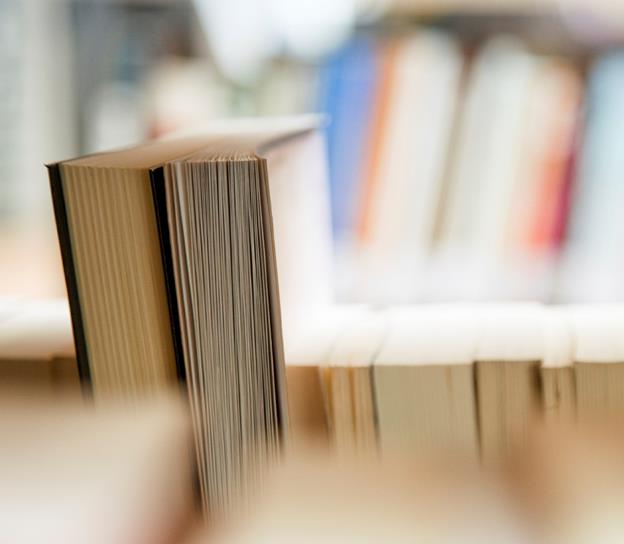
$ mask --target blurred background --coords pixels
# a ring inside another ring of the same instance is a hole
[[[63,296],[64,287],[44,163],[129,144],[230,116],[281,115],[313,111],[327,114],[328,187],[331,199],[336,293],[340,301],[380,304],[421,301],[534,299],[549,302],[624,300],[624,140],[619,132],[624,120],[624,7],[617,1],[579,0],[0,0],[0,293]]]

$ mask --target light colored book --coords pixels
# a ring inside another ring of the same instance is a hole
[[[383,124],[374,179],[368,185],[364,201],[366,217],[360,219],[368,228],[360,232],[358,249],[363,262],[356,272],[365,274],[363,296],[378,302],[406,302],[418,293],[418,276],[427,259],[432,243],[448,146],[456,107],[463,61],[458,45],[449,35],[432,32],[421,32],[395,44],[391,60],[393,64],[390,76],[388,104],[384,111],[386,118]]]
[[[451,160],[446,191],[448,196],[441,218],[440,243],[435,260],[445,273],[435,270],[435,277],[441,280],[434,289],[449,296],[481,300],[500,296],[505,289],[505,274],[501,272],[509,218],[514,206],[515,191],[522,161],[521,153],[526,118],[530,104],[531,90],[539,63],[538,58],[527,50],[520,42],[508,37],[498,37],[487,43],[474,60],[467,85],[466,97],[461,110],[455,152]]]
[[[405,310],[397,309],[391,317],[387,334],[374,363],[374,385],[380,446],[382,454],[409,453],[423,455],[446,453],[463,456],[473,461],[478,461],[479,441],[473,363],[479,332],[479,321],[470,308],[462,310],[453,305],[424,306]]]
[[[575,306],[571,311],[575,339],[574,362],[577,397],[577,414],[579,423],[587,423],[596,420],[618,418],[624,417],[624,307],[616,305]]]
[[[543,308],[536,304],[512,304],[485,307],[482,333],[475,356],[479,428],[482,460],[485,466],[495,466],[506,462],[510,454],[525,446],[533,426],[541,417],[540,368],[544,353],[544,332],[542,322]]]
[[[507,284],[508,296],[514,299],[526,299],[549,300],[555,290],[561,239],[561,225],[567,213],[567,201],[569,189],[571,155],[574,149],[582,91],[581,80],[576,68],[565,61],[546,57],[539,59],[528,93],[527,108],[520,144],[520,157],[512,196],[513,212],[508,215],[504,244],[505,274],[508,278]]]
[[[327,449],[331,442],[330,434],[328,382],[328,367],[331,351],[352,322],[360,320],[367,310],[362,306],[336,305],[317,313],[309,313],[308,324],[291,333],[285,337],[286,376],[290,427],[289,432],[289,446],[295,449],[302,449],[310,446]]]
[[[571,302],[582,303],[609,302],[622,300],[624,293],[621,278],[624,273],[624,258],[620,248],[624,234],[624,218],[619,205],[624,198],[624,188],[620,174],[624,165],[624,156],[618,144],[620,127],[624,121],[624,109],[620,97],[620,90],[624,84],[624,56],[621,52],[606,55],[595,60],[589,73],[586,107],[592,114],[587,117],[572,197],[572,206],[563,255],[561,281],[558,294],[561,299]]]
[[[375,408],[373,390],[373,376],[372,365],[378,352],[381,348],[387,329],[387,316],[385,312],[367,311],[352,320],[336,341],[329,355],[326,380],[330,429],[334,449],[340,454],[353,455],[374,455],[377,450],[377,438]]]
[[[544,354],[540,370],[543,408],[543,415],[546,423],[573,423],[576,418],[576,388],[574,366],[573,367],[575,342],[574,330],[569,314],[565,307],[558,307],[544,310],[543,322],[544,332]]]

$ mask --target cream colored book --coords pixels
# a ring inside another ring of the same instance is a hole
[[[374,385],[380,446],[382,454],[405,453],[427,455],[444,452],[463,456],[477,462],[479,447],[473,365],[473,359],[478,339],[479,321],[470,309],[460,309],[456,305],[425,306],[396,311],[389,321],[388,331],[374,364]]]
[[[530,100],[531,90],[539,64],[538,58],[519,41],[508,36],[498,36],[487,42],[474,58],[466,85],[466,96],[459,118],[455,151],[450,162],[445,202],[440,220],[440,245],[436,254],[436,273],[433,278],[435,291],[440,296],[474,300],[488,300],[495,294],[507,290],[504,255],[509,221],[514,209],[515,189],[523,159],[521,151]]]
[[[487,466],[497,465],[506,461],[513,452],[525,445],[532,427],[541,418],[542,402],[540,388],[540,368],[544,350],[542,318],[543,309],[540,305],[519,304],[484,307],[483,329],[476,354],[476,378],[478,401],[478,412],[482,461]]]
[[[596,419],[601,420],[605,418],[624,418],[624,306],[596,305],[594,306],[578,306],[571,310],[575,339],[574,363],[577,398],[577,413],[579,422],[586,423]]]
[[[569,423],[574,422],[576,415],[576,387],[573,363],[574,355],[574,335],[572,323],[564,307],[544,310],[543,324],[544,330],[544,354],[540,371],[544,420],[548,423]]]
[[[310,446],[328,448],[331,442],[330,435],[328,381],[328,366],[331,350],[352,321],[360,320],[365,308],[361,306],[338,305],[328,307],[316,313],[310,313],[308,324],[285,336],[286,373],[290,427],[289,440],[290,446],[299,449]]]
[[[330,353],[326,380],[330,429],[333,446],[339,454],[352,455],[374,455],[377,450],[377,440],[373,385],[372,363],[381,347],[387,328],[387,316],[385,312],[366,311],[361,316],[357,316],[339,336]]]

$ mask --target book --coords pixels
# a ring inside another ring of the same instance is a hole
[[[332,432],[330,418],[331,404],[328,382],[328,366],[333,348],[351,324],[358,321],[365,311],[364,307],[356,305],[334,305],[308,314],[307,324],[286,337],[285,350],[290,430],[289,443],[295,450],[305,450],[311,447],[324,450],[330,449],[332,442]]]
[[[563,300],[576,303],[610,302],[622,299],[623,292],[620,278],[624,270],[624,261],[620,249],[624,223],[619,204],[624,195],[624,187],[620,181],[620,173],[624,163],[622,154],[617,145],[619,128],[624,118],[624,111],[620,99],[619,90],[624,82],[624,55],[620,52],[613,52],[597,58],[590,67],[586,97],[584,107],[586,115],[577,172],[572,190],[572,203],[562,260],[561,280],[558,295]]]
[[[363,163],[367,142],[366,136],[372,122],[374,103],[379,90],[376,84],[381,58],[381,53],[373,39],[362,37],[354,40],[338,50],[321,66],[320,75],[319,108],[321,112],[329,115],[331,122],[327,130],[328,155],[331,187],[332,225],[335,240],[337,244],[346,244],[355,233],[355,225],[357,198],[360,192]]]
[[[575,339],[573,325],[565,308],[557,308],[544,311],[543,321],[544,333],[544,353],[540,370],[543,412],[545,423],[573,423],[576,418],[576,388],[574,368],[573,364]]]
[[[440,214],[439,245],[436,251],[434,266],[442,268],[435,273],[434,293],[442,292],[447,297],[474,300],[500,298],[507,288],[506,281],[508,277],[504,259],[510,218],[514,208],[515,190],[519,182],[519,168],[522,163],[521,153],[525,124],[531,97],[531,90],[539,65],[539,59],[519,42],[509,37],[500,36],[487,42],[474,59],[468,78],[465,98],[460,110],[454,151],[451,157],[445,191],[447,197]],[[461,263],[462,275],[456,275],[457,262]]]
[[[48,166],[67,282],[79,368],[83,381],[89,385],[96,400],[112,397],[132,402],[185,382],[194,423],[201,494],[206,514],[226,515],[243,506],[260,484],[267,468],[279,457],[288,424],[287,418],[281,314],[291,316],[289,305],[280,306],[280,286],[285,300],[301,301],[300,296],[317,296],[315,285],[297,285],[288,276],[317,261],[290,251],[294,239],[300,248],[309,249],[305,238],[295,239],[300,227],[315,221],[308,216],[321,192],[314,192],[315,177],[311,177],[310,197],[299,185],[307,183],[305,161],[294,159],[295,169],[285,167],[279,147],[295,143],[291,153],[307,153],[307,141],[318,147],[314,133],[320,119],[313,117],[218,123],[204,133],[158,141],[133,148],[79,158]],[[286,211],[299,222],[282,224],[285,203],[276,195],[276,206],[271,206],[270,185],[288,189],[293,208]],[[267,165],[273,153],[286,180],[270,177]],[[278,287],[276,252],[283,272]],[[280,226],[281,237],[274,238],[273,221]],[[313,281],[322,282],[322,273]]]
[[[388,127],[389,112],[393,106],[392,99],[394,94],[395,76],[400,41],[391,41],[387,43],[382,43],[378,46],[379,70],[376,82],[375,95],[372,108],[369,130],[365,144],[365,153],[363,159],[363,175],[358,196],[357,207],[357,238],[360,242],[367,239],[370,235],[371,227],[371,210],[374,204],[374,198],[381,180],[379,174],[385,146],[385,138]]]
[[[557,231],[563,199],[565,195],[570,153],[573,147],[575,124],[579,111],[581,96],[581,86],[580,77],[573,66],[561,60],[542,58],[538,63],[530,85],[522,137],[515,185],[512,198],[513,212],[507,221],[506,248],[505,256],[508,262],[505,273],[509,278],[508,284],[509,296],[514,298],[548,300],[557,281],[559,244]]]
[[[532,427],[541,417],[540,367],[544,354],[544,339],[542,323],[542,307],[534,304],[503,305],[485,308],[481,335],[475,357],[475,364],[481,456],[482,462],[487,466],[496,466],[507,461],[512,453],[526,446]]]
[[[518,220],[512,223],[513,236],[521,247],[538,253],[551,252],[558,249],[557,225],[559,210],[567,181],[569,164],[582,97],[582,84],[580,76],[574,66],[561,60],[543,59],[534,84],[531,112],[531,123],[527,128],[525,147],[528,166],[525,174],[529,188],[520,186],[518,194],[522,201],[518,208]]]
[[[386,313],[368,310],[354,316],[336,340],[329,354],[325,383],[327,388],[328,410],[328,418],[333,448],[339,455],[371,455],[377,451],[377,439],[372,364],[382,344],[387,327]]]
[[[420,295],[418,287],[431,249],[440,196],[441,183],[453,121],[463,63],[458,46],[452,38],[441,33],[421,32],[394,45],[392,57],[387,61],[392,65],[391,80],[383,83],[389,88],[383,131],[380,139],[376,168],[371,174],[377,178],[367,182],[361,213],[358,243],[358,252],[361,256],[361,264],[356,272],[364,275],[364,293],[359,296],[382,304],[408,302]]]
[[[19,392],[33,396],[48,393],[61,395],[78,393],[80,389],[68,306],[66,300],[60,299],[34,300],[17,297],[0,299],[0,388],[5,394]]]
[[[575,340],[574,359],[574,370],[577,399],[577,416],[579,423],[583,424],[621,419],[624,415],[624,343],[623,338],[624,308],[617,305],[574,306],[570,311]]]
[[[479,326],[470,309],[463,311],[453,305],[426,306],[395,310],[389,321],[388,331],[374,362],[374,392],[376,404],[379,444],[382,455],[408,452],[424,456],[442,454],[456,455],[477,463],[479,453],[479,444],[476,397],[473,362],[478,339]]]

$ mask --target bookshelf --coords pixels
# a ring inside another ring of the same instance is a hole
[[[68,73],[73,91],[59,90],[66,106],[77,91],[76,109],[58,122],[56,159],[132,142],[223,117],[320,111],[334,113],[334,124],[315,134],[312,147],[299,152],[296,168],[287,160],[290,150],[274,149],[267,172],[283,180],[271,195],[283,323],[264,317],[242,341],[232,337],[266,301],[245,291],[243,300],[214,337],[228,345],[222,354],[208,341],[226,298],[254,273],[208,269],[204,278],[194,269],[178,292],[219,296],[184,309],[194,335],[209,345],[193,359],[200,363],[189,381],[197,420],[215,425],[197,441],[212,452],[212,438],[240,431],[242,383],[257,384],[254,340],[265,333],[277,345],[284,334],[285,377],[272,367],[261,372],[270,393],[245,405],[283,424],[281,409],[288,399],[292,450],[329,452],[343,463],[325,480],[306,465],[283,487],[272,521],[294,520],[291,525],[262,528],[296,536],[316,511],[339,510],[340,485],[350,462],[371,462],[354,480],[359,500],[396,483],[402,497],[423,493],[406,511],[422,514],[439,488],[454,490],[481,467],[521,475],[474,515],[491,539],[492,518],[517,529],[518,520],[493,507],[524,493],[545,521],[564,512],[579,515],[573,531],[591,530],[609,507],[600,490],[622,497],[609,475],[624,473],[615,459],[624,448],[601,435],[601,425],[624,416],[624,309],[614,302],[624,299],[622,152],[617,143],[623,122],[624,57],[616,49],[622,37],[617,6],[610,3],[517,1],[363,2],[352,39],[324,57],[303,59],[283,49],[267,60],[254,80],[233,81],[220,72],[198,28],[193,3],[170,0],[110,0],[104,3],[71,2],[67,24],[76,63]],[[131,388],[149,375],[153,347],[171,334],[160,381],[178,385],[180,343],[192,336],[176,337],[171,283],[163,293],[147,280],[127,281],[147,261],[145,277],[163,267],[163,216],[147,242],[135,240],[115,258],[101,260],[94,250],[82,281],[97,286],[87,292],[91,339],[111,388]],[[45,304],[18,311],[20,300],[0,305],[0,384],[32,380],[59,399],[79,389],[74,352],[46,350],[48,340],[72,337],[66,304],[51,326]],[[0,293],[64,296],[58,249],[50,221],[40,221],[0,227]],[[118,248],[151,221],[153,185],[144,184],[145,191],[111,201],[106,215],[94,193],[74,194],[73,214],[84,222],[65,247],[91,248],[96,220],[115,234],[106,249]],[[208,374],[224,359],[226,370],[247,356],[251,362],[231,389],[231,414],[197,406],[203,401],[224,398],[227,387],[205,393],[223,374]],[[401,528],[415,532],[432,521],[437,535],[461,526],[454,514],[483,491],[479,485],[458,492],[458,503],[440,505],[440,514]],[[182,189],[178,195],[203,230],[194,248],[212,266],[223,253],[207,245],[208,219],[224,211],[198,209]],[[123,465],[154,468],[145,478],[184,478],[189,455],[169,472],[170,459],[148,466],[149,451]],[[111,480],[138,502],[152,488],[113,467]],[[224,471],[211,467],[214,487],[203,482],[204,496],[246,477],[230,464]],[[414,482],[398,459],[432,457],[445,469],[421,468]],[[153,506],[167,526],[166,491],[178,485],[166,479]],[[383,534],[384,513],[373,509],[367,517],[355,512],[356,524],[379,523]],[[247,257],[269,259],[251,243],[240,250],[240,261],[254,269]],[[173,525],[179,525],[190,493],[185,479]],[[130,167],[121,183],[145,183],[146,165],[141,177]],[[596,25],[577,24],[576,16],[591,8]],[[567,435],[560,429],[579,420],[589,428]],[[267,232],[251,225],[257,243],[274,240]],[[200,160],[193,175],[198,179],[215,165]],[[270,219],[266,208],[234,216]],[[168,435],[157,441],[174,445],[173,457],[186,455]],[[38,55],[27,81],[40,82]],[[277,397],[277,382],[284,379],[290,398]],[[179,249],[167,259],[189,266]],[[141,351],[145,366],[128,376]],[[94,32],[112,25],[122,37]],[[43,346],[35,355],[9,350]],[[256,288],[276,280],[267,270]],[[394,477],[380,469],[380,458],[392,466]],[[100,282],[105,270],[118,291]],[[121,260],[136,259],[120,274]],[[132,301],[132,312],[113,307]],[[35,42],[41,54],[48,35]],[[30,154],[29,169],[42,169]],[[232,452],[215,460],[228,465]],[[543,505],[544,496],[563,501]],[[49,195],[43,182],[36,196]],[[146,299],[159,296],[146,312]],[[34,133],[32,118],[23,134]],[[571,301],[589,305],[551,305]],[[53,60],[65,56],[50,49]],[[548,304],[520,302],[536,298]],[[50,94],[41,104],[56,103]]]

